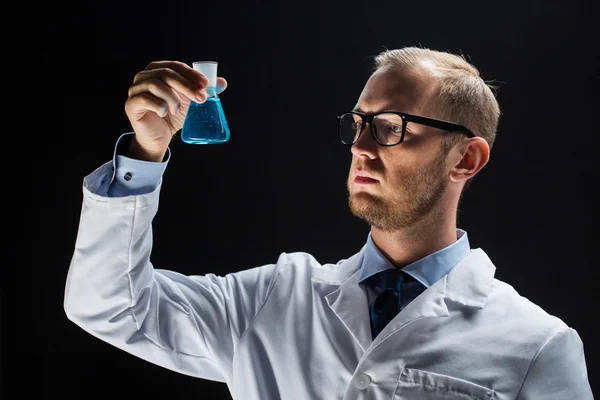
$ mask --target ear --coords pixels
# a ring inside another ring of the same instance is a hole
[[[489,160],[490,154],[490,149],[486,140],[480,137],[474,137],[455,146],[451,153],[454,165],[449,174],[450,179],[454,182],[466,181],[475,175],[486,165]]]

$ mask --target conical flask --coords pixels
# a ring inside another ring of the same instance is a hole
[[[191,100],[181,132],[181,138],[183,142],[190,144],[218,144],[227,142],[230,138],[230,132],[224,112],[222,104],[218,96],[216,88],[217,69],[218,63],[214,61],[198,61],[193,63],[193,68],[206,76],[209,81],[206,91],[208,96],[205,102],[201,104]]]

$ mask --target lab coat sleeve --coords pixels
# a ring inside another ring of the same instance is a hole
[[[158,365],[191,376],[227,383],[231,378],[232,361],[237,344],[265,302],[276,278],[277,264],[264,265],[221,276],[210,273],[204,275],[188,276],[175,272],[175,265],[165,269],[156,269],[150,260],[152,245],[152,221],[158,209],[158,201],[161,185],[148,194],[119,197],[107,197],[92,191],[111,175],[111,163],[106,163],[83,180],[83,199],[79,227],[65,285],[64,308],[68,319],[92,335],[131,354]],[[199,265],[200,270],[210,270],[211,265]]]
[[[594,400],[588,378],[583,345],[581,338],[574,329],[564,325],[553,334],[540,349],[531,364],[520,391],[517,400],[535,400],[539,399],[550,400]]]

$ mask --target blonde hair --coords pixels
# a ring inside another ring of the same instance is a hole
[[[468,62],[463,56],[419,47],[406,47],[400,49],[386,50],[375,57],[375,69],[400,67],[421,68],[428,68],[438,79],[438,88],[432,104],[434,114],[427,116],[446,120],[466,126],[476,135],[485,139],[491,151],[495,140],[501,111],[496,96],[496,87],[485,82],[481,77],[478,69]],[[461,135],[444,135],[443,153],[447,155],[451,148],[466,137]],[[465,188],[469,186],[472,179],[466,182]]]

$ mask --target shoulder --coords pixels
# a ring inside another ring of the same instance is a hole
[[[357,253],[348,258],[340,259],[334,262],[321,262],[314,256],[307,252],[299,252],[280,253],[277,263],[277,269],[278,279],[292,281],[297,283],[302,282],[308,283],[312,282],[333,284],[338,285],[351,276],[357,271],[360,266],[359,262],[361,258],[362,252]]]
[[[315,256],[307,252],[296,251],[298,252],[281,252],[277,261],[277,265],[280,272],[285,272],[291,274],[296,274],[304,275],[316,278],[332,274],[334,275],[343,270],[348,259],[346,258],[338,260],[334,262],[327,262],[323,263],[317,260]]]
[[[537,343],[541,345],[558,332],[567,332],[571,329],[563,320],[544,309],[533,301],[519,293],[513,286],[508,283],[498,279],[494,279],[486,307],[488,312],[493,313],[507,330],[514,333],[516,336],[520,336],[528,343]]]

